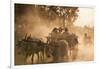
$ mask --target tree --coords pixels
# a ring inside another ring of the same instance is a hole
[[[63,7],[63,6],[39,6],[41,8],[43,12],[45,12],[46,15],[49,19],[52,19],[52,18],[54,19],[53,17],[54,15],[60,17],[60,19],[62,19],[62,25],[64,28],[67,25],[67,26],[73,26],[73,24],[77,18],[78,16],[78,13],[77,12],[79,12],[78,7]],[[65,21],[67,21],[65,22]],[[44,11],[43,10],[44,10]]]

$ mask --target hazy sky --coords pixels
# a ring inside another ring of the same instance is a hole
[[[75,25],[78,26],[82,26],[82,27],[86,25],[91,27],[92,25],[93,27],[94,17],[94,9],[92,8],[79,8],[79,12],[78,13],[79,17],[78,18],[75,22]]]

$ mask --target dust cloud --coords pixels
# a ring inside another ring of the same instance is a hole
[[[19,4],[15,4],[15,44],[16,42],[16,41],[20,40],[25,37],[25,34],[31,35],[32,38],[37,38],[42,39],[45,43],[47,38],[47,37],[52,30],[52,29],[56,27],[60,27],[62,25],[61,21],[62,22],[61,18],[58,16],[54,14],[52,14],[52,17],[48,16],[48,13],[50,12],[46,11],[45,12],[35,5],[29,5]],[[76,59],[74,60],[77,61],[92,61],[94,58],[94,49],[93,51],[94,47],[94,29],[93,25],[92,27],[85,26],[85,25],[81,27],[80,24],[78,27],[77,25],[79,24],[74,25],[76,26],[73,25],[73,26],[69,28],[69,30],[71,33],[75,33],[78,37],[79,44],[78,45],[78,54]],[[27,62],[29,63],[32,61],[30,60],[32,56],[30,56],[27,58]],[[90,37],[88,38],[86,38],[84,37],[85,33]],[[35,54],[35,60],[37,60],[37,56]],[[50,60],[52,59],[51,57]],[[54,13],[53,11],[52,13]],[[19,57],[18,55],[17,57]],[[47,60],[49,60],[48,58]]]

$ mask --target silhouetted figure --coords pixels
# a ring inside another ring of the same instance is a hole
[[[50,48],[53,56],[54,62],[63,62],[62,58],[63,60],[64,58],[64,56],[68,55],[67,50],[68,43],[66,42],[67,41],[62,38],[63,37],[62,33],[63,35],[63,30],[60,26],[59,28],[54,28],[53,31],[52,31],[50,36],[51,40],[49,44],[50,45],[52,46]]]
[[[62,40],[62,37],[63,29],[64,28],[60,27],[58,29],[58,36],[57,40]]]
[[[70,56],[68,56],[72,58],[72,60],[75,60],[77,56],[78,48],[77,46],[78,42],[78,37],[73,33],[69,33],[68,28],[65,28],[64,32],[63,33],[63,39],[65,39],[68,43],[69,52]]]
[[[84,46],[90,46],[91,43],[92,45],[92,40],[90,35],[87,34],[89,33],[84,33],[83,42],[84,42]]]

